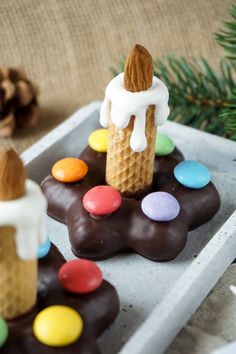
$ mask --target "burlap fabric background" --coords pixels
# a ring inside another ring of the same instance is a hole
[[[117,64],[120,56],[127,53],[136,42],[142,44],[148,48],[153,56],[163,57],[169,51],[189,57],[203,55],[216,65],[219,57],[222,52],[213,39],[212,33],[221,27],[221,20],[228,17],[228,10],[231,0],[113,0],[5,0],[0,0],[0,65],[11,65],[24,67],[29,75],[39,86],[41,91],[40,102],[42,107],[40,124],[34,130],[21,132],[14,139],[0,140],[0,146],[11,144],[21,152],[58,124],[80,106],[93,100],[102,99],[105,86],[111,77],[109,66]]]
[[[147,47],[153,56],[163,57],[168,51],[188,57],[204,55],[215,67],[222,52],[213,39],[213,33],[220,28],[222,19],[227,19],[231,0],[111,0],[9,0],[0,0],[0,65],[17,66],[23,67],[40,88],[41,119],[39,124],[35,129],[18,133],[13,139],[0,140],[0,146],[11,145],[21,152],[58,124],[80,106],[93,100],[102,99],[105,86],[111,77],[109,66],[117,64],[120,56],[127,53],[136,42]],[[189,324],[185,327],[169,349],[168,354],[207,354],[214,348],[236,338],[236,300],[228,290],[229,283],[236,282],[236,266],[232,266],[213,292],[206,300]]]

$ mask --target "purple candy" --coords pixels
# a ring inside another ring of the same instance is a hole
[[[166,192],[154,192],[149,194],[142,200],[141,207],[143,212],[146,216],[155,221],[170,221],[177,217],[179,213],[180,209],[180,207],[179,203],[175,197],[170,194]]]

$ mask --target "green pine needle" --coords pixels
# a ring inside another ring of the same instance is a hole
[[[224,26],[224,29],[220,30],[215,36],[216,39],[219,44],[224,48],[227,53],[227,55],[228,59],[232,60],[236,60],[236,5],[232,5],[231,10],[230,8],[230,13],[232,17],[232,20],[227,22],[223,22]]]
[[[216,39],[219,44],[225,49],[227,57],[230,63],[235,75],[236,73],[236,5],[232,5],[230,12],[232,18],[231,22],[224,22],[225,29],[216,34]],[[223,120],[225,128],[229,137],[233,140],[236,140],[236,87],[231,84],[230,103],[224,108],[220,114],[219,118]],[[228,82],[232,79],[228,77]]]

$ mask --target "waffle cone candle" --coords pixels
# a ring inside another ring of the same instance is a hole
[[[0,290],[0,316],[8,319],[12,319],[24,314],[28,311],[35,305],[37,296],[37,252],[39,244],[44,242],[45,232],[45,223],[46,201],[38,185],[32,181],[28,180],[25,181],[25,171],[22,162],[14,150],[7,150],[0,153],[0,164],[1,168],[0,173]]]
[[[106,89],[104,102],[103,102],[100,115],[100,122],[103,127],[108,127],[109,131],[106,170],[106,180],[108,184],[114,187],[124,194],[129,196],[141,194],[148,191],[152,186],[155,152],[156,126],[164,123],[169,115],[168,99],[169,97],[168,90],[162,81],[153,76],[153,65],[152,58],[148,51],[140,45],[136,45],[127,58],[125,68],[125,72],[120,74],[109,83]]]

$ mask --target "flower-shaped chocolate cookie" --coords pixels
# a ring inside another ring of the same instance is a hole
[[[66,263],[63,257],[55,246],[47,243],[41,251],[39,257],[38,299],[35,308],[29,313],[17,319],[8,322],[8,338],[7,331],[0,350],[2,354],[51,354],[55,353],[62,354],[83,354],[87,353],[96,354],[100,353],[99,349],[96,343],[96,338],[101,335],[103,331],[109,327],[115,319],[119,311],[119,302],[117,293],[113,286],[105,280],[102,280],[100,272],[97,266],[91,262],[79,260]],[[82,269],[75,262],[85,262]],[[78,282],[73,278],[76,274],[80,277]],[[95,279],[91,279],[94,275]]]
[[[166,146],[158,147],[159,153],[155,158],[155,164],[152,191],[153,195],[144,201],[141,197],[136,199],[123,197],[120,204],[116,194],[113,205],[109,195],[102,194],[100,189],[91,189],[97,186],[104,188],[105,180],[106,154],[103,147],[102,152],[93,150],[89,145],[79,157],[88,165],[88,173],[81,181],[70,183],[63,183],[50,176],[46,177],[42,183],[42,189],[48,200],[49,207],[48,212],[50,216],[68,225],[69,236],[73,252],[76,256],[93,259],[104,259],[123,251],[135,252],[149,259],[156,261],[164,261],[173,259],[182,251],[186,243],[188,231],[197,227],[211,219],[216,213],[220,205],[220,199],[214,184],[208,180],[208,174],[204,180],[205,171],[201,165],[193,162],[193,176],[189,171],[191,164],[187,162],[182,166],[184,159],[180,151],[171,144],[169,140],[162,137],[161,143]],[[102,209],[101,204],[104,200],[108,209]],[[187,183],[194,182],[190,187]]]

